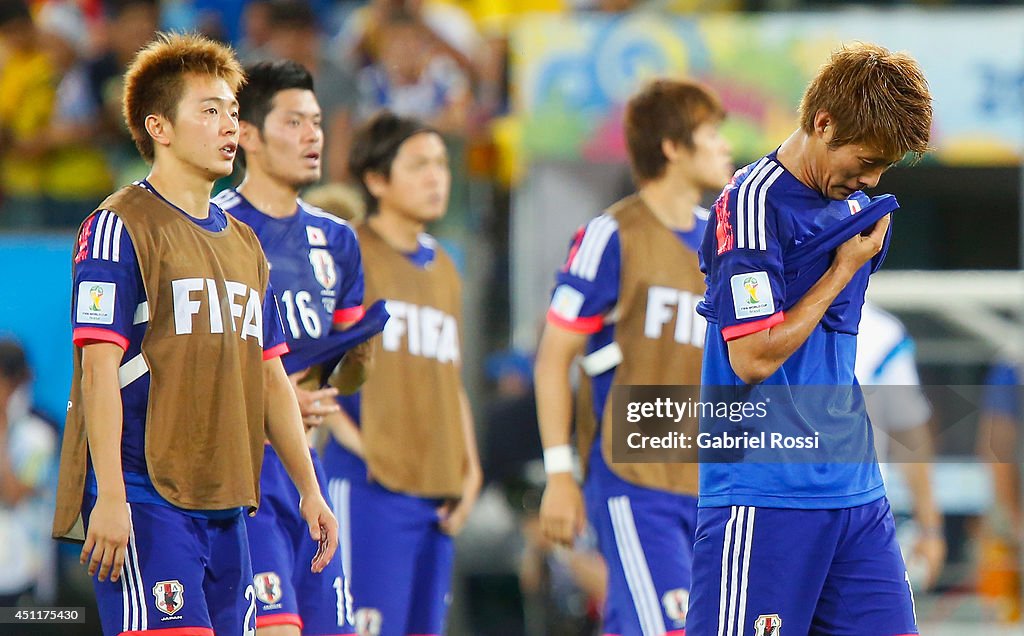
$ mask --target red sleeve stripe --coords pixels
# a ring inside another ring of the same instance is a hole
[[[304,624],[300,616],[296,614],[286,613],[276,613],[278,614],[261,615],[256,617],[256,627],[261,628],[279,625],[293,625],[298,626],[300,630],[303,628]]]
[[[590,334],[596,333],[601,330],[604,324],[603,316],[582,317],[575,320],[568,320],[550,309],[547,314],[547,321],[552,324],[577,333]]]
[[[73,343],[79,347],[100,342],[104,342],[116,344],[126,351],[129,345],[129,340],[121,334],[109,329],[94,327],[78,327],[73,330]]]
[[[364,306],[358,306],[341,309],[336,310],[333,315],[333,321],[335,324],[342,323],[356,322],[362,319],[366,312]]]
[[[739,324],[723,328],[722,333],[723,337],[726,342],[751,334],[768,329],[784,321],[784,312],[780,311],[770,316],[756,321]]]
[[[283,342],[269,349],[263,351],[263,360],[265,361],[273,359],[289,352],[289,348],[287,343]]]

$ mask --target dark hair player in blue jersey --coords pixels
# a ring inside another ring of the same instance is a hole
[[[294,61],[261,62],[246,69],[247,83],[239,92],[240,147],[244,150],[245,178],[241,184],[218,195],[216,202],[255,231],[271,265],[271,282],[280,299],[290,353],[285,355],[308,357],[310,352],[322,347],[332,330],[345,329],[363,316],[363,277],[359,247],[353,229],[345,222],[300,200],[299,190],[319,180],[324,139],[321,127],[321,113],[309,71]],[[256,625],[259,636],[280,636],[353,634],[347,588],[339,552],[323,572],[315,575],[304,565],[312,555],[294,508],[299,495],[274,452],[268,447],[261,476],[261,506],[257,516],[246,518],[257,605]],[[291,376],[306,426],[314,426],[338,411],[334,389],[306,390],[299,386],[301,371]],[[323,495],[327,498],[326,483],[316,450],[310,449]],[[348,366],[359,367],[359,355],[346,357]]]
[[[870,425],[861,400],[833,401],[813,408],[787,408],[807,405],[815,389],[807,385],[827,386],[830,395],[853,390],[857,331],[869,275],[879,266],[889,231],[889,214],[869,223],[887,201],[871,206],[861,190],[876,186],[882,173],[909,152],[919,156],[927,150],[932,118],[931,96],[921,69],[911,57],[861,42],[836,50],[809,85],[801,103],[801,126],[772,153],[737,173],[719,198],[700,250],[709,288],[699,310],[708,320],[702,382],[706,394],[724,387],[734,396],[771,396],[766,418],[748,418],[738,425],[743,434],[795,432],[825,440],[818,451],[744,450],[726,458],[702,451],[696,539],[687,636],[805,634],[893,636],[918,633],[911,590],[872,447]],[[820,262],[812,277],[795,264]],[[702,432],[714,429],[715,422],[702,418]]]

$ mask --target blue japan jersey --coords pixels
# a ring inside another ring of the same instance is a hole
[[[300,200],[295,214],[285,218],[271,217],[258,210],[239,192],[229,188],[213,199],[230,214],[251,227],[257,235],[270,264],[270,279],[280,303],[290,355],[305,355],[309,349],[319,347],[317,340],[326,336],[335,325],[358,321],[364,314],[363,302],[364,284],[359,246],[354,231],[348,223]]]
[[[150,384],[150,376],[141,352],[141,344],[147,328],[149,315],[144,286],[132,241],[121,220],[111,210],[99,210],[86,219],[79,234],[73,271],[72,316],[74,344],[79,347],[98,342],[115,343],[125,351],[118,374],[121,386],[123,421],[121,456],[129,502],[170,504],[159,497],[149,480],[145,456],[145,426]],[[287,346],[272,288],[268,287],[263,298],[264,360],[286,353]],[[221,207],[211,203],[208,219],[196,219],[180,211],[189,219],[208,231],[223,231],[227,226],[227,219]],[[95,495],[95,480],[90,466],[86,488]],[[145,181],[138,184],[161,196]]]
[[[787,295],[787,262],[800,254],[801,247],[857,214],[870,200],[860,191],[846,200],[832,201],[802,183],[778,163],[775,152],[738,172],[717,200],[699,252],[708,290],[697,310],[708,320],[702,376],[705,395],[734,387],[733,395],[757,396],[759,390],[776,401],[762,418],[746,418],[733,428],[753,435],[783,431],[787,435],[820,436],[821,446],[814,456],[799,453],[770,455],[744,454],[725,461],[701,451],[700,505],[706,507],[741,505],[789,508],[840,508],[865,504],[885,495],[872,448],[871,430],[864,406],[855,387],[856,333],[870,273],[879,266],[880,258],[864,266],[837,297],[803,345],[758,387],[747,387],[730,366],[727,342],[771,327],[785,321],[785,311],[801,299]],[[712,430],[715,425],[702,418],[702,431]],[[820,388],[788,389],[796,386]]]
[[[578,230],[571,241],[566,263],[556,274],[556,285],[547,314],[547,321],[568,330],[590,335],[583,354],[590,354],[613,342],[615,335],[615,321],[606,317],[619,301],[620,284],[621,250],[617,220],[603,213]],[[708,210],[698,207],[695,211],[695,226],[687,231],[675,231],[680,240],[680,248],[696,252],[708,223]],[[614,375],[614,368],[593,377],[593,404],[595,416],[601,420]]]

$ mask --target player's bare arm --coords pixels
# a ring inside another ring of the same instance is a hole
[[[728,342],[729,360],[736,374],[747,384],[758,384],[773,374],[804,343],[821,320],[827,309],[860,268],[881,250],[890,221],[888,214],[880,220],[868,235],[856,235],[840,246],[830,268],[795,306],[787,311],[783,322],[770,328],[747,335]]]
[[[98,494],[96,504],[92,512],[80,559],[83,564],[88,563],[89,576],[96,575],[100,582],[110,578],[114,583],[119,579],[124,561],[130,532],[130,518],[122,470],[121,445],[122,423],[122,407],[118,371],[124,351],[116,344],[102,342],[86,345],[82,352],[82,392],[89,449],[97,481]]]
[[[328,429],[335,440],[345,448],[360,458],[364,458],[364,451],[361,431],[346,411],[340,410],[324,418],[324,426]]]
[[[266,406],[266,435],[300,494],[300,511],[309,528],[311,539],[321,542],[321,548],[311,565],[313,572],[321,572],[330,561],[337,547],[338,535],[338,523],[320,492],[301,421],[301,416],[291,383],[279,358],[274,358],[263,363]]]
[[[466,474],[463,481],[463,489],[459,500],[453,504],[446,504],[443,508],[442,518],[440,524],[442,531],[451,536],[456,536],[460,532],[477,500],[483,481],[483,475],[478,452],[473,418],[470,404],[464,389],[460,388],[459,392],[461,424],[466,452]]]
[[[570,382],[570,371],[575,358],[583,351],[588,335],[570,331],[549,323],[545,327],[538,350],[535,366],[536,400],[541,439],[545,450],[569,446],[572,429],[573,398]],[[547,481],[540,508],[541,530],[548,539],[560,545],[571,546],[584,529],[586,521],[582,492],[569,466],[564,470],[548,472]]]

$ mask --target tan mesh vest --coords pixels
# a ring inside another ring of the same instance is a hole
[[[381,336],[373,339],[373,368],[361,392],[361,426],[366,461],[372,478],[389,489],[422,497],[457,497],[461,494],[466,465],[459,395],[461,384],[461,281],[449,256],[438,247],[434,261],[425,268],[416,267],[407,257],[387,244],[368,224],[357,227],[364,268],[366,306],[385,298],[390,318]]]
[[[704,277],[700,271],[696,254],[684,246],[677,235],[658,220],[638,196],[633,195],[615,204],[606,213],[616,218],[621,249],[621,262],[619,300],[610,315],[617,315],[615,341],[621,349],[623,358],[614,371],[613,385],[700,385],[705,322],[696,314],[695,306],[705,292]],[[696,451],[692,463],[613,463],[611,449],[612,435],[611,414],[612,400],[609,394],[602,418],[602,454],[610,469],[625,480],[638,485],[683,494],[697,494]],[[595,427],[589,378],[585,378],[577,399],[577,438],[582,459],[586,460],[595,436]],[[647,334],[650,303],[666,302],[672,308],[671,319],[663,324],[656,321],[655,334]]]
[[[99,207],[116,212],[129,233],[136,252],[149,310],[149,322],[140,348],[151,376],[145,435],[145,452],[149,475],[159,494],[183,509],[212,510],[257,506],[264,439],[264,400],[262,358],[262,307],[269,277],[265,256],[252,230],[229,215],[227,230],[210,233],[186,218],[179,211],[140,186],[127,186],[110,196]],[[87,461],[87,445],[82,396],[82,349],[74,348],[74,372],[61,456],[57,504],[53,533],[55,538],[81,539],[80,515]]]

